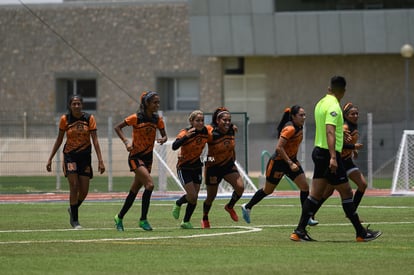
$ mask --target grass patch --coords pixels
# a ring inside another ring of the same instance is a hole
[[[211,210],[210,220],[212,227],[209,231],[199,228],[202,200],[198,204],[192,219],[195,230],[185,230],[178,228],[181,220],[175,220],[171,215],[173,201],[152,200],[148,218],[155,231],[146,232],[138,228],[137,221],[140,214],[140,200],[136,202],[124,218],[125,232],[117,232],[113,226],[113,217],[122,206],[122,201],[98,202],[85,201],[80,210],[80,220],[84,230],[70,230],[66,209],[68,203],[40,203],[0,204],[1,217],[0,222],[0,265],[5,274],[111,274],[119,273],[159,274],[299,274],[308,272],[322,274],[410,274],[414,268],[414,241],[410,237],[414,229],[414,200],[409,197],[367,197],[363,199],[359,211],[361,219],[372,224],[371,228],[382,230],[384,234],[378,240],[366,243],[356,243],[353,228],[345,218],[338,197],[332,197],[323,205],[317,217],[321,224],[310,229],[310,235],[319,242],[305,243],[295,243],[288,239],[299,218],[300,211],[299,198],[267,198],[252,209],[252,224],[246,224],[241,218],[240,204],[247,200],[242,199],[236,207],[241,220],[235,224],[223,209],[227,199],[217,199]],[[180,219],[185,213],[183,206]]]

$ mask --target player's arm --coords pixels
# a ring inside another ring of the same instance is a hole
[[[64,130],[59,129],[59,132],[56,140],[52,149],[52,151],[49,158],[47,163],[46,168],[48,172],[51,172],[51,166],[52,160],[56,153],[58,149],[61,145],[62,144],[65,132]]]
[[[278,141],[276,148],[277,153],[281,156],[283,160],[287,163],[292,171],[297,171],[299,168],[296,163],[293,162],[289,157],[286,152],[284,148],[287,142],[287,139],[281,136]]]
[[[101,174],[104,173],[105,169],[105,168],[101,152],[100,147],[97,136],[97,132],[96,130],[90,132],[92,140],[95,150],[98,160],[98,170]]]
[[[118,136],[122,141],[125,144],[127,151],[131,151],[132,149],[132,145],[124,134],[122,129],[127,126],[128,126],[126,122],[124,121],[122,121],[114,127],[114,129]]]
[[[168,140],[167,134],[166,133],[165,128],[160,128],[162,129],[159,129],[161,136],[161,138],[157,139],[157,142],[162,145],[163,144]]]

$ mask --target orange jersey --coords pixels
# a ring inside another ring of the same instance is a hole
[[[63,151],[65,154],[70,153],[91,153],[91,149],[90,132],[97,130],[96,123],[94,116],[83,112],[81,118],[76,118],[69,114],[62,115],[60,119],[59,125],[59,129],[66,132],[66,142]]]
[[[294,126],[292,122],[287,122],[284,126],[280,134],[280,138],[282,138],[286,139],[286,143],[284,147],[284,149],[289,158],[292,159],[296,158],[297,153],[299,149],[299,147],[303,139],[303,132],[302,128],[296,127]],[[276,154],[276,160],[281,160],[282,158],[281,156]]]
[[[179,151],[178,158],[177,167],[197,168],[202,166],[201,159],[200,161],[200,156],[208,140],[208,131],[205,126],[201,131],[196,131],[194,135],[189,138],[185,138],[186,135],[191,127],[189,127],[180,131],[176,138],[178,140],[184,138],[185,140],[181,146]]]
[[[156,136],[156,129],[164,129],[165,127],[163,119],[157,115],[154,114],[151,118],[147,118],[146,116],[141,113],[136,113],[129,116],[124,120],[127,125],[133,127],[132,134],[133,144],[133,148],[129,155],[137,155],[135,154],[146,155],[152,152]]]
[[[348,131],[351,136],[351,141],[346,143],[344,142],[343,149],[341,155],[342,160],[343,159],[351,158],[355,149],[355,145],[358,141],[359,137],[359,133],[357,127],[358,126],[351,123],[350,123],[345,120],[343,127],[344,131]]]
[[[230,161],[235,161],[235,133],[232,126],[226,134],[222,134],[218,129],[208,124],[207,128],[209,133],[208,146],[208,154],[206,163],[206,167],[218,166],[227,164]]]

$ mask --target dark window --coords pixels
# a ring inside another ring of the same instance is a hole
[[[60,113],[66,111],[68,106],[68,101],[72,95],[78,95],[82,96],[83,100],[83,111],[97,111],[97,85],[96,78],[87,78],[57,77],[56,80],[56,111]]]

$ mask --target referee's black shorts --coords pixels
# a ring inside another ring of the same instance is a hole
[[[323,178],[327,179],[331,185],[337,185],[348,182],[348,180],[344,165],[342,161],[340,153],[336,151],[336,158],[338,167],[337,168],[336,173],[331,173],[329,168],[330,158],[330,154],[328,149],[318,147],[314,147],[312,154],[312,159],[314,163],[314,172],[313,177],[314,179]]]

